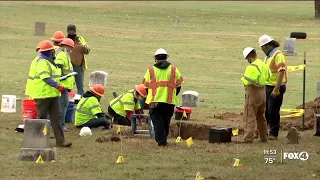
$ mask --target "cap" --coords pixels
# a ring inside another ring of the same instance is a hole
[[[67,27],[67,33],[71,35],[77,34],[76,33],[76,26],[73,24],[69,24]]]

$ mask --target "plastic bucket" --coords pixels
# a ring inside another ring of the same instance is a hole
[[[1,112],[6,113],[15,113],[16,111],[16,96],[14,95],[2,95],[1,108]]]
[[[31,99],[25,99],[27,100],[23,100],[22,104],[23,108],[23,121],[27,120],[28,119],[37,119],[37,109],[35,101]]]
[[[74,102],[69,102],[65,118],[65,123],[71,123],[73,122],[74,106],[75,106]]]

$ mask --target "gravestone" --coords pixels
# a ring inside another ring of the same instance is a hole
[[[284,55],[289,56],[295,56],[297,55],[296,48],[296,38],[286,38],[284,46],[284,50],[283,51]]]
[[[35,36],[44,36],[45,34],[45,22],[35,22]]]
[[[182,98],[182,106],[187,107],[199,107],[200,103],[200,96],[198,92],[194,91],[185,91],[184,93],[183,91]]]
[[[28,161],[36,161],[39,156],[40,155],[41,155],[43,160],[46,161],[56,160],[56,155],[55,151],[51,148],[49,140],[50,138],[50,126],[51,128],[50,120],[44,119],[34,119],[32,120],[25,120],[24,131],[24,145],[20,152],[19,156],[19,160]]]
[[[107,81],[108,73],[107,73],[103,71],[96,71],[92,72],[90,76],[89,87],[91,87],[97,84],[100,84],[104,86],[105,88],[107,85]]]
[[[179,23],[179,17],[177,15],[174,20],[174,25],[178,25]]]
[[[317,97],[320,97],[320,82],[318,82],[317,85]]]

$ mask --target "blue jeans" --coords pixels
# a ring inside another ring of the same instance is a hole
[[[80,128],[85,127],[89,127],[90,129],[93,128],[97,128],[101,126],[106,127],[104,128],[109,129],[110,124],[105,117],[102,117],[98,118],[94,118],[85,123],[85,124],[77,126],[76,127]]]
[[[79,66],[73,66],[74,72],[76,72],[79,74],[75,75],[75,81],[77,88],[77,93],[82,96],[84,93],[84,74],[83,65]]]
[[[65,93],[61,93],[60,102],[60,113],[61,115],[60,120],[60,124],[61,128],[63,128],[65,124],[65,118],[69,102],[68,91],[63,92]]]

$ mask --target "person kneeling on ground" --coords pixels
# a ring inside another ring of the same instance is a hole
[[[108,108],[108,112],[112,117],[113,115],[114,123],[121,125],[131,126],[131,123],[132,115],[135,111],[135,114],[143,114],[143,112],[140,106],[140,102],[139,101],[144,98],[146,98],[147,94],[145,87],[142,85],[136,85],[135,88],[123,93],[111,101]]]
[[[96,128],[102,126],[106,129],[110,129],[110,123],[106,118],[104,113],[101,108],[99,103],[102,96],[103,98],[104,94],[104,88],[101,84],[97,84],[92,87],[90,87],[90,91],[87,91],[83,96],[79,102],[76,108],[75,119],[75,123],[74,125],[78,128],[87,127],[92,128]]]

